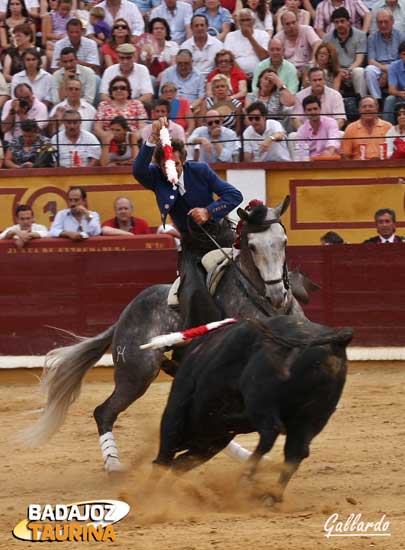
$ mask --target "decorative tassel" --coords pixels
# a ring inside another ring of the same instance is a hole
[[[160,131],[160,139],[164,153],[166,173],[169,181],[172,185],[174,190],[176,189],[176,185],[178,182],[178,176],[175,164],[173,150],[171,143],[169,132],[167,127],[163,127]]]

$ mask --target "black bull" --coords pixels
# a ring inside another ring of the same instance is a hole
[[[262,456],[270,451],[280,433],[287,434],[284,449],[285,463],[279,481],[278,491],[271,498],[281,500],[285,487],[302,460],[308,456],[310,442],[324,427],[335,409],[341,395],[346,377],[346,347],[352,337],[352,330],[347,328],[337,331],[325,326],[295,320],[290,316],[281,316],[264,322],[244,321],[198,338],[190,344],[172,386],[161,424],[160,447],[155,463],[164,466],[170,466],[177,471],[186,471],[208,460],[227,446],[236,434],[259,432],[259,442],[247,465],[247,475],[253,475]]]

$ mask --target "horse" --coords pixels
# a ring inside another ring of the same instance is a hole
[[[159,452],[153,464],[163,467],[154,471],[154,482],[158,481],[168,467],[178,473],[184,473],[206,462],[226,447],[236,434],[259,432],[259,441],[242,474],[244,480],[253,478],[262,457],[271,450],[280,433],[287,435],[284,449],[285,461],[276,489],[266,493],[267,504],[281,501],[288,482],[304,458],[308,458],[311,441],[324,427],[335,410],[343,389],[346,377],[346,347],[353,335],[352,328],[344,328],[337,331],[325,326],[309,322],[303,323],[290,316],[277,316],[261,322],[248,320],[238,322],[196,338],[186,346],[186,351],[173,383],[161,422]]]
[[[47,394],[47,402],[39,419],[26,434],[27,443],[37,446],[43,444],[58,430],[65,420],[69,407],[78,396],[85,373],[111,348],[113,357],[115,386],[111,395],[94,409],[94,417],[98,427],[99,441],[107,473],[123,469],[112,430],[118,415],[144,394],[161,369],[169,369],[171,364],[162,350],[140,350],[140,346],[157,334],[173,332],[181,329],[182,323],[179,312],[169,306],[167,301],[170,285],[159,284],[149,287],[136,296],[124,310],[116,323],[103,332],[91,338],[83,338],[77,343],[49,351],[45,361],[43,384]],[[288,207],[290,200],[289,195],[275,207],[257,206],[248,213],[239,207],[238,214],[243,221],[240,254],[227,270],[217,287],[214,297],[226,317],[263,319],[280,314],[292,315],[298,319],[307,320],[301,307],[294,297],[289,283],[286,256],[287,235],[281,221],[281,217]],[[233,448],[241,449],[236,443]]]

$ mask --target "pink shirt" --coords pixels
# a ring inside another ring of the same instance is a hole
[[[342,119],[346,120],[345,108],[342,96],[339,92],[325,85],[324,92],[320,98],[322,114],[330,116],[337,120]],[[313,93],[310,86],[299,92],[296,96],[296,102],[294,108],[294,114],[303,115],[304,113],[302,105],[303,99]]]
[[[171,120],[169,120],[169,133],[171,138],[183,141],[184,142],[186,141],[184,128]],[[153,125],[149,124],[142,129],[141,133],[143,141],[148,141],[151,135],[152,131],[152,126]]]
[[[321,154],[327,147],[335,147],[338,152],[340,148],[340,134],[336,120],[332,118],[324,116],[321,116],[320,121],[320,125],[316,134],[315,134],[309,121],[307,119],[299,128],[297,132],[297,138],[299,142],[300,149],[302,142],[309,142],[309,150],[310,156],[316,156]]]
[[[307,25],[299,25],[299,32],[296,41],[292,42],[287,38],[283,30],[277,33],[274,38],[281,40],[284,46],[284,57],[298,68],[309,64],[313,57],[314,46],[322,41],[320,38],[315,32],[313,28]]]

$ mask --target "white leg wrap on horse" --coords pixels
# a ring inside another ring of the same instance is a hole
[[[250,457],[253,453],[240,445],[233,440],[232,440],[224,450],[225,453],[230,457],[240,462],[246,462]]]
[[[105,470],[109,472],[117,471],[121,471],[125,469],[121,462],[120,462],[118,450],[112,432],[108,432],[99,437],[99,441],[103,457]]]

